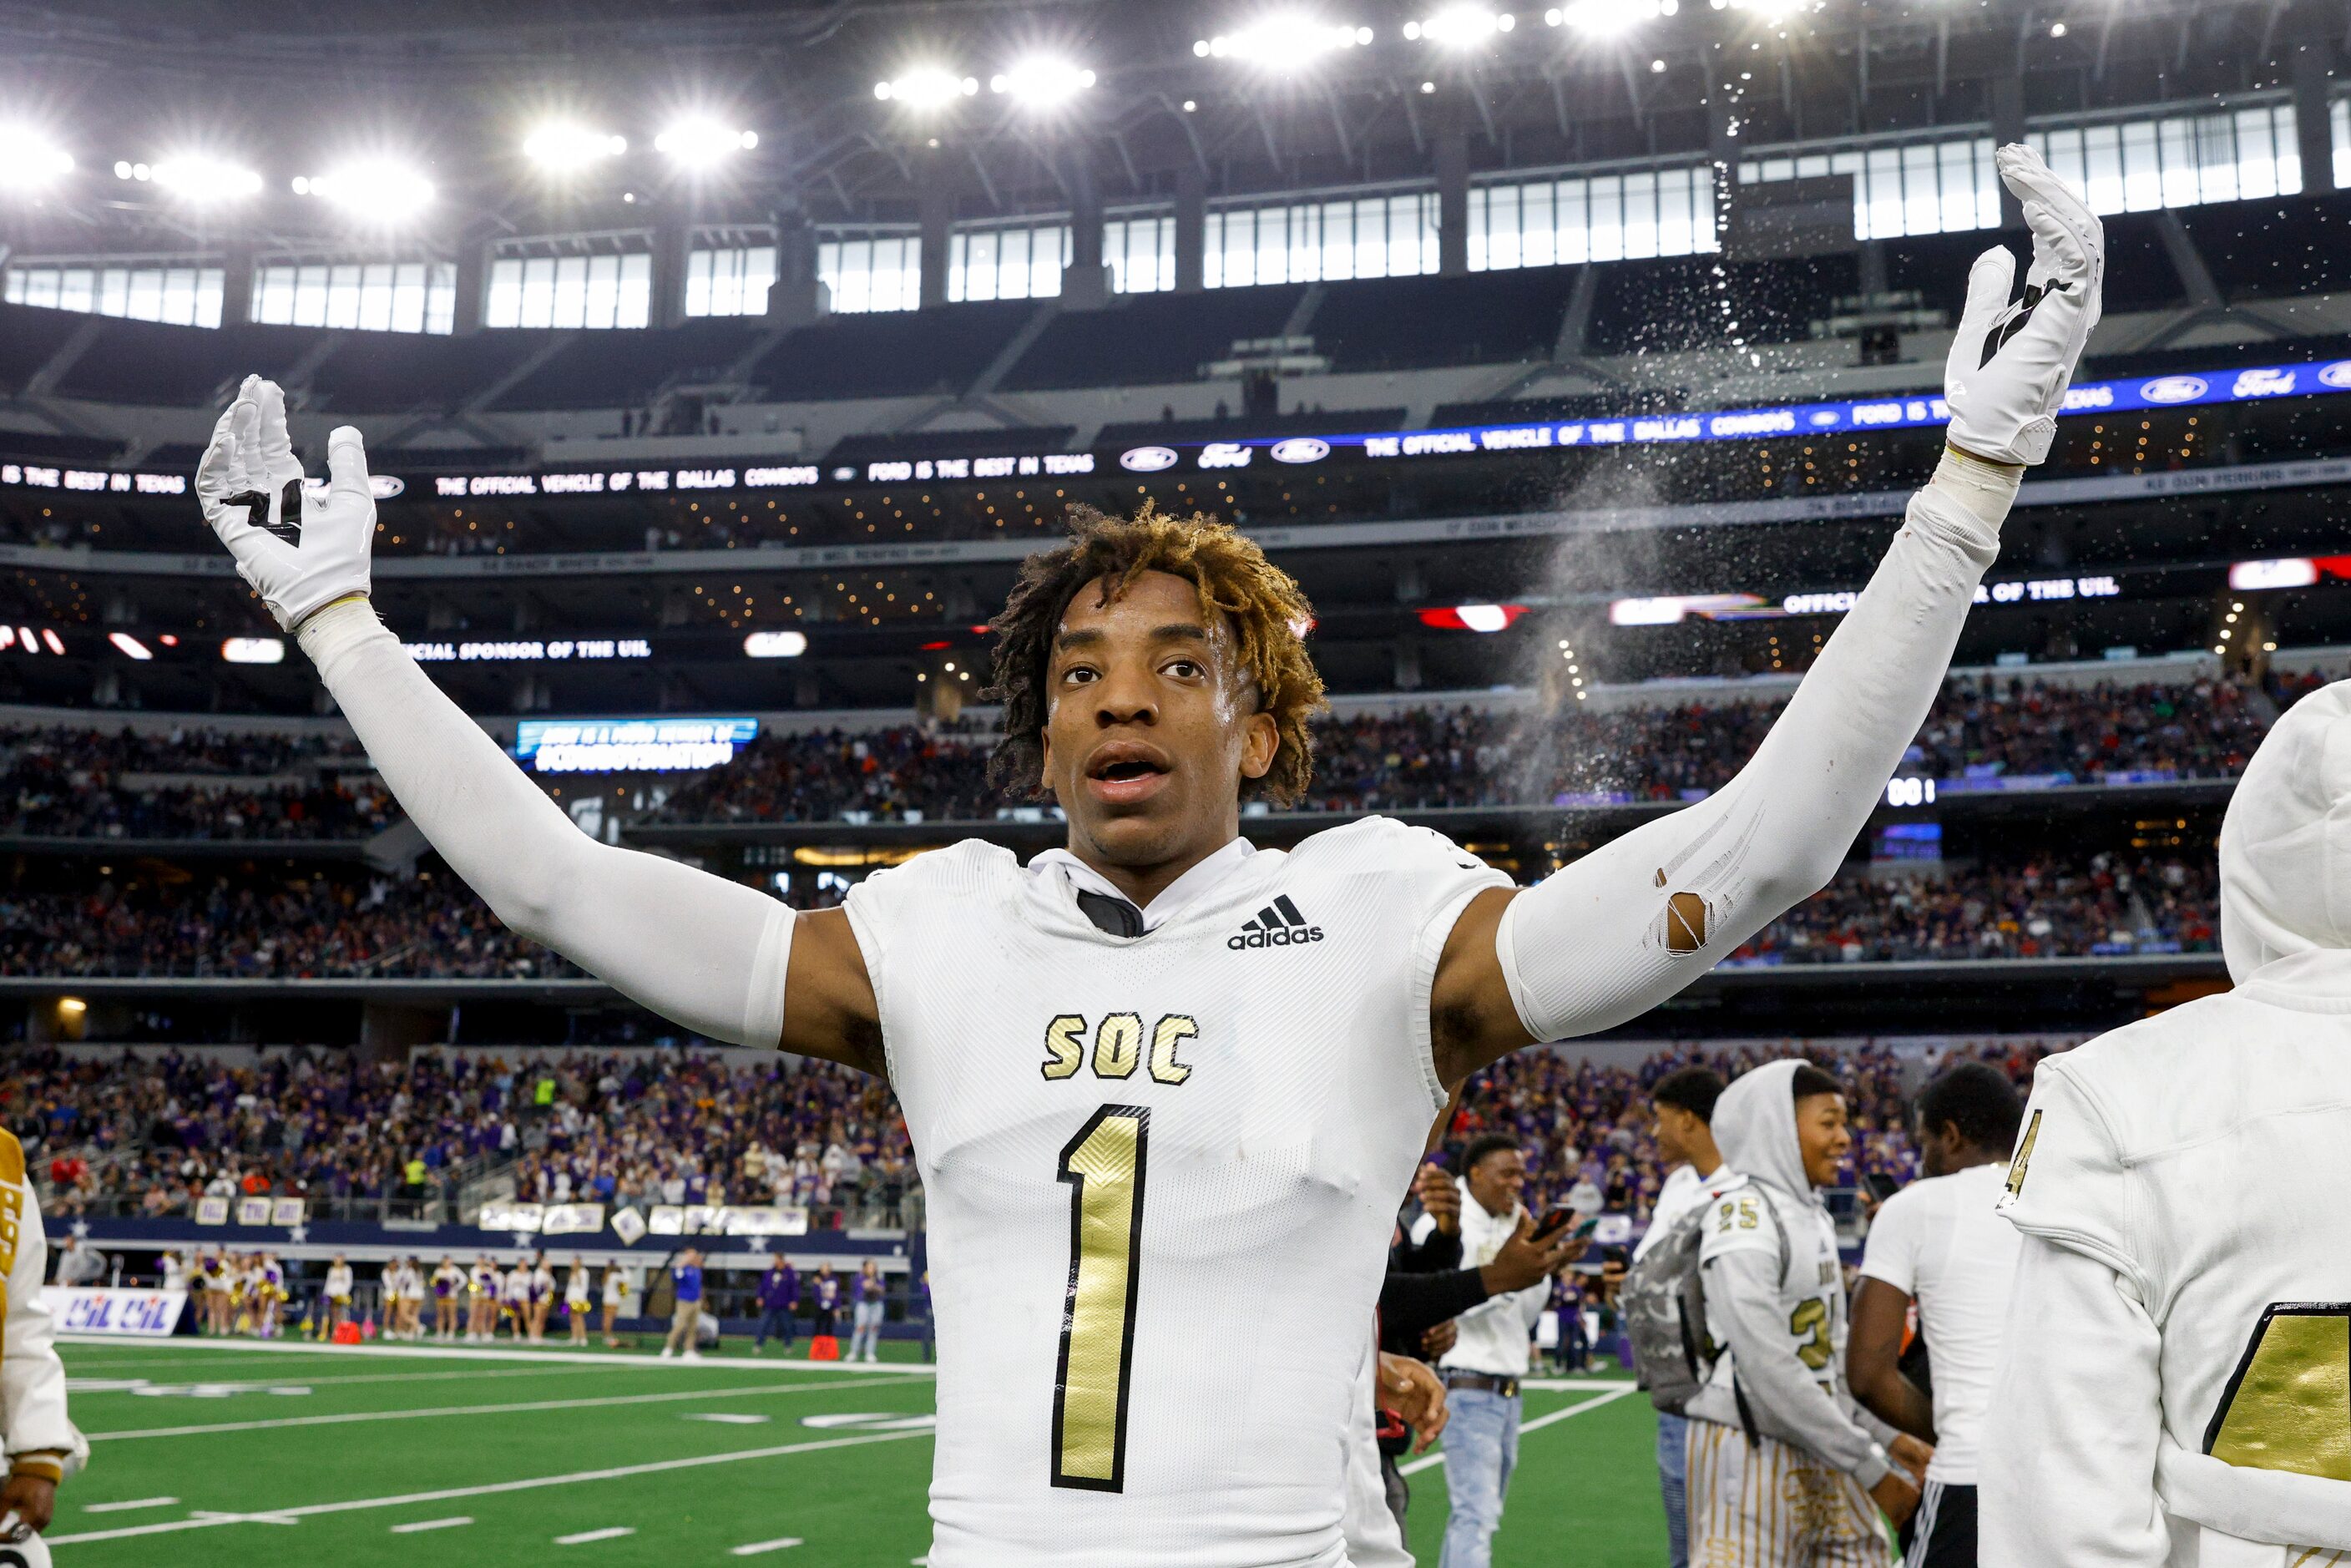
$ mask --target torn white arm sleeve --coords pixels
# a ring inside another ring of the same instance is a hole
[[[1556,1040],[1610,1028],[1659,1004],[1833,876],[1935,700],[1980,576],[1997,556],[1999,525],[2013,497],[2019,472],[1947,453],[1932,481],[1915,495],[1886,558],[1751,759],[1726,787],[1703,801],[1624,835],[1511,900],[1497,930],[1497,956],[1520,1021],[1536,1040]]]
[[[653,1011],[712,1040],[771,1049],[780,1040],[793,912],[765,894],[665,859],[596,842],[525,776],[492,739],[434,685],[363,600],[324,609],[302,624],[298,637],[397,800],[437,851],[508,927],[553,949]]]

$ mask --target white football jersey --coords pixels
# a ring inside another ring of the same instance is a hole
[[[2158,1328],[2162,1423],[2154,1488],[2179,1538],[2204,1529],[2202,1562],[2217,1562],[2231,1538],[2351,1549],[2351,955],[2333,950],[2287,958],[2262,968],[2231,993],[2197,999],[2041,1062],[2000,1207],[2017,1229],[2102,1261],[2129,1284]]]
[[[1123,939],[1095,928],[1062,871],[1025,869],[1004,849],[967,841],[864,880],[846,905],[877,997],[890,1079],[904,1110],[927,1193],[931,1274],[939,1344],[932,1563],[1247,1568],[1341,1564],[1348,1434],[1393,1220],[1445,1096],[1432,1066],[1428,1009],[1435,967],[1451,927],[1472,895],[1509,880],[1435,832],[1374,818],[1244,857],[1144,936]]]

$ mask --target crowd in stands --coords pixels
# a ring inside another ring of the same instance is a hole
[[[1722,787],[1753,752],[1783,705],[1734,701],[1570,711],[1539,716],[1463,707],[1324,718],[1314,726],[1315,776],[1301,809],[1332,812],[1624,800],[1676,800]],[[2241,770],[2277,707],[2317,685],[2316,677],[2282,681],[2272,694],[2224,680],[2069,687],[2037,679],[1985,677],[1950,681],[1904,763],[1906,774],[1970,781],[2012,775],[2085,784],[2116,779],[2227,778]],[[902,728],[862,733],[818,732],[765,737],[735,760],[672,795],[658,813],[665,821],[792,822],[867,812],[876,821],[990,817],[1008,803],[985,782],[985,759],[993,737]]]
[[[714,1056],[636,1054],[567,1057],[534,1071],[556,1083],[542,1135],[517,1170],[517,1196],[525,1201],[618,1205],[799,1206],[822,1215],[850,1214],[853,1223],[900,1224],[918,1183],[902,1122],[888,1090],[878,1080],[818,1061],[733,1068]]]
[[[102,839],[317,840],[366,836],[392,821],[397,810],[390,796],[364,774],[365,755],[349,736],[293,736],[176,727],[155,734],[52,726],[40,727],[0,727],[0,833]],[[347,779],[321,774],[321,765],[350,768]]]
[[[444,876],[402,883],[380,878],[364,883],[318,877],[266,884],[216,878],[207,884],[118,886],[110,879],[86,893],[0,894],[0,973],[249,977],[363,977],[558,978],[580,974],[555,954],[504,928],[469,891]],[[2079,956],[2133,952],[2210,952],[2217,944],[2217,882],[2209,851],[2157,855],[2102,852],[1951,862],[1924,874],[1909,862],[1874,873],[1857,862],[1821,894],[1792,910],[1730,956],[1732,964],[1829,963],[1865,960]],[[820,890],[798,876],[787,901],[802,909],[830,906],[845,897],[847,884],[835,876]]]
[[[779,1058],[751,1070],[694,1052],[641,1050],[509,1063],[497,1056],[422,1049],[404,1061],[364,1061],[355,1051],[302,1049],[267,1054],[252,1066],[226,1067],[199,1049],[110,1060],[50,1050],[16,1051],[0,1085],[0,1117],[21,1136],[50,1213],[188,1214],[202,1197],[301,1196],[318,1207],[357,1197],[419,1203],[449,1191],[461,1173],[505,1173],[525,1201],[620,1204],[803,1204],[827,1222],[895,1223],[917,1186],[901,1122],[883,1085],[826,1064]]]
[[[262,883],[222,876],[200,884],[103,880],[85,893],[0,893],[0,974],[272,977],[357,977],[560,978],[580,974],[559,956],[506,929],[468,889],[443,875],[425,873],[407,883],[380,877],[362,883],[314,876]],[[813,889],[797,878],[791,902],[797,907],[822,907],[841,901],[842,888]]]
[[[1946,880],[1896,875],[1870,881],[1844,877],[1776,921],[1734,954],[1732,963],[1800,963],[2070,956],[2139,952],[2208,952],[2217,950],[2218,873],[2210,854],[2188,858],[2098,853],[2074,862],[2045,856],[1980,863]]]
[[[200,1048],[117,1057],[28,1048],[16,1051],[0,1084],[0,1119],[22,1138],[47,1214],[188,1215],[203,1197],[302,1196],[322,1218],[349,1199],[452,1200],[466,1176],[539,1204],[803,1206],[817,1227],[922,1224],[921,1186],[902,1117],[885,1083],[829,1064],[778,1057],[749,1066],[689,1050],[586,1051],[510,1061],[498,1053],[420,1049],[402,1061],[365,1061],[353,1051],[305,1048],[270,1051],[247,1066],[226,1065]],[[1646,1088],[1672,1069],[1700,1061],[1729,1076],[1796,1049],[1839,1077],[1847,1091],[1855,1144],[1836,1185],[1850,1186],[1876,1173],[1906,1182],[1919,1174],[1908,1106],[1926,1068],[1875,1042],[1777,1041],[1660,1051],[1636,1068],[1604,1066],[1551,1050],[1521,1051],[1473,1077],[1446,1132],[1452,1148],[1488,1130],[1511,1134],[1527,1154],[1529,1207],[1648,1215],[1664,1176],[1650,1136]],[[1941,1044],[1934,1067],[1962,1059],[1992,1061],[2025,1088],[2049,1042],[2029,1037]]]

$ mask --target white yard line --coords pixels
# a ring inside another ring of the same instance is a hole
[[[907,1385],[922,1379],[886,1376],[846,1383],[770,1384],[716,1389],[674,1390],[651,1394],[381,1411],[350,1412],[87,1434],[90,1442],[210,1435],[235,1432],[454,1416],[526,1413],[739,1397],[775,1396],[866,1386]]]
[[[173,1350],[215,1350],[244,1354],[303,1354],[340,1357],[388,1357],[612,1366],[720,1366],[853,1375],[877,1365],[910,1375],[935,1375],[935,1366],[921,1362],[857,1364],[784,1359],[770,1361],[756,1356],[714,1356],[691,1362],[637,1352],[565,1351],[427,1343],[337,1346],[319,1343],[197,1338],[136,1341],[140,1349],[155,1349],[168,1343]],[[124,1346],[124,1341],[110,1336],[58,1334],[57,1343],[78,1345]]]
[[[475,1368],[461,1371],[387,1373],[348,1375],[310,1376],[298,1371],[282,1377],[231,1380],[198,1379],[140,1379],[150,1387],[182,1387],[195,1386],[235,1393],[293,1385],[298,1381],[302,1387],[335,1386],[392,1382],[404,1384],[434,1381],[478,1381],[496,1378],[549,1377],[583,1375],[593,1368],[550,1367],[526,1367],[489,1370]],[[68,1392],[80,1399],[107,1395],[148,1398],[162,1396],[131,1388],[75,1388],[76,1379],[68,1375]]]
[[[554,1538],[554,1543],[559,1545],[578,1545],[626,1537],[637,1533],[634,1527],[619,1526],[598,1529]]]
[[[175,1532],[239,1521],[246,1519],[291,1520],[359,1511],[409,1506],[569,1485],[592,1483],[719,1465],[923,1437],[932,1435],[927,1430],[868,1434],[500,1482],[275,1510],[262,1515],[203,1514],[184,1520],[47,1537],[51,1547]]]
[[[779,1538],[774,1540],[741,1544],[729,1549],[729,1555],[739,1557],[758,1555],[799,1546],[803,1543],[802,1538]]]
[[[180,1500],[175,1497],[163,1496],[152,1498],[90,1504],[84,1507],[82,1511],[94,1514],[138,1510],[176,1504]]]
[[[1522,1423],[1519,1430],[1521,1436],[1614,1402],[1635,1392],[1635,1385],[1630,1382],[1614,1385],[1598,1396]],[[1444,1463],[1446,1456],[1441,1450],[1397,1466],[1401,1474],[1409,1476]],[[1570,1384],[1569,1387],[1591,1387],[1591,1384]]]
[[[471,1525],[474,1521],[473,1516],[455,1516],[446,1518],[413,1521],[391,1526],[391,1533],[409,1534]]]

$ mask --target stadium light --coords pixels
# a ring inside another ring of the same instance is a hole
[[[73,171],[74,159],[47,136],[27,126],[0,124],[0,190],[26,192],[45,189]]]
[[[601,131],[573,121],[553,121],[534,129],[525,139],[522,151],[532,162],[553,172],[575,172],[606,158],[624,154],[629,145],[624,136]]]
[[[1610,37],[1625,35],[1639,24],[1678,14],[1678,0],[1574,0],[1572,4],[1545,11],[1544,21],[1550,26],[1566,26],[1589,37]]]
[[[900,102],[916,110],[934,110],[958,98],[975,96],[978,89],[977,78],[939,68],[925,67],[912,69],[890,80],[875,83],[874,93],[878,100]]]
[[[224,640],[219,650],[221,657],[225,663],[248,664],[277,664],[284,662],[286,652],[284,641],[272,637],[231,637]]]
[[[1515,15],[1509,12],[1498,13],[1481,5],[1465,4],[1448,6],[1427,18],[1406,23],[1403,33],[1407,40],[1426,41],[1456,48],[1475,46],[1515,28]]]
[[[1262,19],[1233,33],[1196,40],[1193,47],[1196,57],[1235,58],[1252,64],[1290,68],[1325,54],[1370,44],[1374,35],[1371,27],[1344,23],[1333,23],[1298,14],[1280,14]]]
[[[364,159],[342,165],[323,175],[296,176],[290,185],[296,195],[318,197],[358,217],[390,225],[416,214],[433,203],[436,193],[434,184],[419,172],[391,159]]]
[[[263,189],[263,178],[253,170],[202,154],[186,154],[162,160],[152,164],[117,162],[113,168],[118,178],[152,183],[193,204],[210,204],[256,195]]]
[[[753,632],[745,638],[744,648],[747,655],[755,658],[785,658],[799,657],[806,652],[809,640],[805,634],[797,631]]]
[[[1019,62],[1008,71],[995,75],[990,81],[991,91],[1008,95],[1028,105],[1048,107],[1062,103],[1096,83],[1095,72],[1052,57],[1037,57]]]
[[[713,119],[698,117],[678,120],[656,136],[654,148],[689,169],[712,167],[738,151],[756,149],[758,140],[756,131],[731,128]]]

